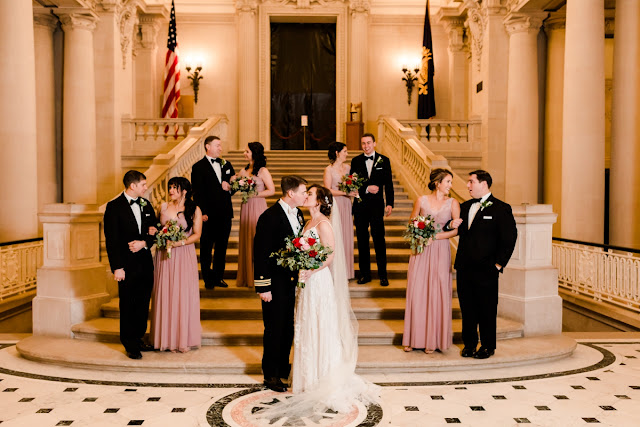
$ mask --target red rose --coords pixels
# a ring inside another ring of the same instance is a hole
[[[293,241],[294,246],[297,248],[301,248],[302,244],[300,242],[300,238],[295,238]]]
[[[312,250],[309,252],[309,256],[314,258],[315,257],[316,257],[318,253],[316,252],[318,251]]]
[[[316,239],[314,238],[308,238],[307,241],[309,245],[314,245],[316,243]]]
[[[423,229],[425,228],[426,224],[423,222],[419,222],[418,224],[418,228],[422,230]]]
[[[346,183],[347,185],[351,185],[352,183],[352,181],[351,180],[347,180]]]
[[[248,179],[247,182],[249,185],[253,184],[253,181],[250,179]]]

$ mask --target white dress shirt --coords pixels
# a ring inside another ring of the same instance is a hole
[[[300,231],[301,225],[298,219],[298,208],[292,208],[286,203],[281,198],[278,202],[286,214],[292,228],[292,230],[296,235]]]
[[[222,182],[222,178],[221,165],[216,160],[215,162],[216,159],[206,155],[206,157],[212,166],[217,177],[219,182],[221,183]]]
[[[135,199],[131,197],[125,192],[123,192],[124,195],[130,205],[130,207],[135,217],[138,226],[138,230],[140,234],[141,232],[141,208],[139,204],[135,203],[131,204],[131,200],[137,200],[137,198]]]
[[[365,163],[367,170],[369,178],[371,175],[374,163],[376,153],[375,151],[370,155],[373,156],[373,159],[366,159]],[[366,154],[364,155],[368,157],[370,157],[366,155]]]
[[[479,202],[475,202],[470,208],[469,213],[468,224],[468,228],[470,228],[475,217],[477,213],[481,206],[481,203],[485,202],[491,195],[491,191],[482,197]]]

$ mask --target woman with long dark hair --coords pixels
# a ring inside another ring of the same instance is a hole
[[[242,177],[253,179],[256,183],[256,194],[248,199],[246,203],[242,203],[240,214],[239,239],[238,265],[236,287],[254,287],[253,266],[253,242],[256,230],[256,226],[259,216],[267,209],[266,198],[275,194],[275,187],[270,173],[266,167],[266,158],[263,145],[259,142],[249,142],[244,151],[244,156],[248,163],[232,180],[238,179]]]
[[[168,256],[167,249],[157,250],[154,259],[154,286],[152,298],[150,341],[156,350],[166,350],[184,352],[201,346],[201,333],[198,265],[195,244],[200,239],[202,228],[202,215],[200,210],[192,199],[191,183],[184,177],[172,177],[168,183],[170,201],[161,205],[160,222],[163,226],[170,220],[174,220],[186,231],[186,238],[177,242],[168,242],[167,246],[171,248],[171,257]]]
[[[325,169],[324,173],[323,182],[324,186],[329,189],[334,199],[336,207],[333,212],[331,218],[334,228],[341,227],[344,251],[346,260],[348,280],[355,278],[354,263],[354,236],[353,227],[352,204],[351,197],[357,196],[356,192],[348,194],[338,189],[338,187],[344,175],[350,174],[350,166],[346,161],[348,154],[347,148],[345,144],[341,142],[332,142],[328,148],[328,155],[330,163]]]

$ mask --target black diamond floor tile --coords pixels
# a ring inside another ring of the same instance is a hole
[[[174,413],[181,413],[186,411],[186,408],[173,408],[171,412]]]
[[[600,406],[600,408],[606,411],[614,411],[617,409],[612,406],[607,405],[604,405]]]
[[[578,385],[573,385],[571,386],[573,389],[580,390],[585,390],[585,387]]]
[[[96,402],[98,398],[94,397],[90,397],[83,399],[83,402]]]
[[[130,420],[128,424],[126,425],[142,425],[144,422],[144,420]]]
[[[540,411],[550,411],[551,409],[547,406],[535,406],[536,409]]]
[[[569,400],[569,398],[565,395],[554,395],[555,398],[559,400]]]
[[[74,420],[61,420],[55,425],[58,426],[68,426],[72,425],[73,421]]]
[[[4,392],[14,392],[19,389],[17,388],[7,388],[2,391]]]
[[[461,423],[460,419],[456,418],[445,418],[446,423]]]
[[[600,421],[595,418],[583,418],[583,420],[587,423],[600,423]]]
[[[518,424],[523,423],[532,423],[526,418],[514,418],[514,419]]]
[[[152,402],[156,402],[160,401],[161,398],[159,397],[149,397],[147,400],[147,401]]]
[[[34,400],[36,398],[23,398],[18,401],[20,402],[30,402]]]
[[[470,406],[470,409],[473,411],[485,411],[484,407],[482,406]]]
[[[52,412],[53,408],[41,408],[43,409],[39,409],[36,413],[48,413]]]
[[[419,411],[418,407],[416,406],[405,406],[405,411]]]
[[[106,413],[116,413],[118,412],[120,408],[108,408],[103,412]]]
[[[586,378],[592,381],[599,381],[601,380],[597,377],[588,377]]]
[[[526,387],[521,385],[513,385],[512,387],[515,389],[519,390],[523,390],[527,388]]]
[[[507,399],[506,396],[502,395],[494,395],[492,396],[494,400],[505,400]]]
[[[78,388],[67,388],[63,391],[66,392],[74,392],[78,390]]]
[[[630,397],[626,395],[616,395],[614,396],[620,399],[630,399]]]
[[[434,395],[430,396],[432,400],[444,400],[444,397],[440,395]]]

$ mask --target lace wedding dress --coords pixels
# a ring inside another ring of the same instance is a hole
[[[330,217],[335,240],[334,257],[330,268],[325,268],[313,274],[307,279],[305,288],[297,288],[294,327],[294,352],[291,379],[291,388],[294,395],[262,412],[266,418],[286,417],[290,418],[307,417],[330,409],[337,412],[349,412],[358,401],[365,404],[378,401],[380,388],[355,374],[358,351],[357,336],[357,322],[351,307],[346,265],[340,232],[339,213]],[[303,232],[305,236],[321,239],[315,226]]]

